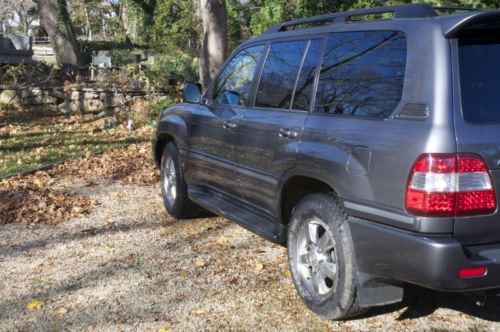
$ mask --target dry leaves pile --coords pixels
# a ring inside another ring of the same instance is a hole
[[[125,183],[145,186],[158,184],[159,178],[159,173],[154,164],[152,156],[151,147],[150,143],[142,143],[138,145],[133,144],[123,149],[112,149],[107,151],[102,154],[85,158],[79,158],[63,164],[50,172],[62,176],[74,176],[85,179],[99,178],[103,179],[120,180]]]
[[[74,195],[60,190],[55,189],[51,186],[55,180],[45,172],[38,172],[30,176],[20,177],[18,176],[0,181],[0,224],[11,223],[34,223],[57,224],[69,218],[75,217],[89,212],[96,204],[86,197]]]
[[[149,143],[144,143],[139,145],[134,144],[122,149],[113,149],[96,156],[78,158],[59,165],[46,172],[38,172],[33,175],[13,177],[0,181],[0,224],[9,223],[35,223],[56,224],[73,217],[88,213],[96,204],[86,197],[74,195],[53,185],[61,179],[65,179],[69,177],[78,178],[84,180],[101,179],[120,180],[127,184],[144,185],[155,185],[159,180],[159,173],[154,164]]]

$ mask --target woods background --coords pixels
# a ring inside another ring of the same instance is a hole
[[[154,56],[154,64],[149,68],[148,75],[159,84],[166,84],[170,79],[200,81],[206,85],[229,52],[244,40],[261,33],[270,26],[287,20],[345,10],[424,1],[342,0],[328,1],[296,0],[75,0],[0,0],[0,22],[4,34],[50,36],[58,64],[74,70],[90,63],[90,55],[102,52],[111,55],[114,66],[125,65],[132,55],[138,54]],[[425,2],[438,6],[454,6],[491,9],[500,8],[500,3],[492,0],[429,0]]]

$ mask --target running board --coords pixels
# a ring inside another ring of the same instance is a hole
[[[235,203],[231,202],[216,194],[189,188],[188,193],[189,197],[192,201],[206,209],[218,215],[225,217],[260,236],[261,236],[272,242],[283,245],[286,245],[286,227],[282,226],[279,222],[270,218],[268,219],[258,214],[243,208]]]

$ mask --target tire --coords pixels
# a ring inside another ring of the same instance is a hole
[[[346,215],[341,204],[333,195],[320,193],[307,196],[300,201],[293,211],[288,232],[288,259],[292,278],[298,293],[306,305],[315,313],[332,320],[340,320],[349,318],[364,312],[358,305],[356,280],[357,266],[353,243]]]
[[[165,146],[163,150],[161,162],[161,188],[164,205],[168,213],[173,217],[177,219],[183,219],[196,217],[200,212],[201,208],[191,201],[188,196],[187,185],[183,177],[182,170],[180,166],[178,151],[175,144],[172,142],[168,142]]]

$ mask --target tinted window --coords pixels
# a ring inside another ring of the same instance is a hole
[[[315,81],[315,76],[320,58],[320,54],[322,41],[318,40],[312,40],[307,51],[297,84],[295,95],[292,108],[299,110],[309,110]]]
[[[248,106],[248,100],[254,77],[257,66],[264,49],[264,45],[260,45],[245,49],[236,54],[220,74],[216,84],[213,97],[213,101],[217,104]]]
[[[256,106],[289,109],[296,81],[306,46],[309,41],[294,41],[292,42],[278,42],[272,44],[263,69],[257,94],[256,102]]]
[[[322,63],[319,82],[315,104],[315,111],[343,115],[385,118],[390,115],[401,100],[406,62],[406,39],[403,33],[386,31],[335,33],[329,38]]]
[[[488,33],[483,33],[482,39],[476,38],[461,39],[459,45],[459,55],[462,107],[464,119],[469,122],[477,123],[500,122],[500,37],[492,37],[488,38]]]

